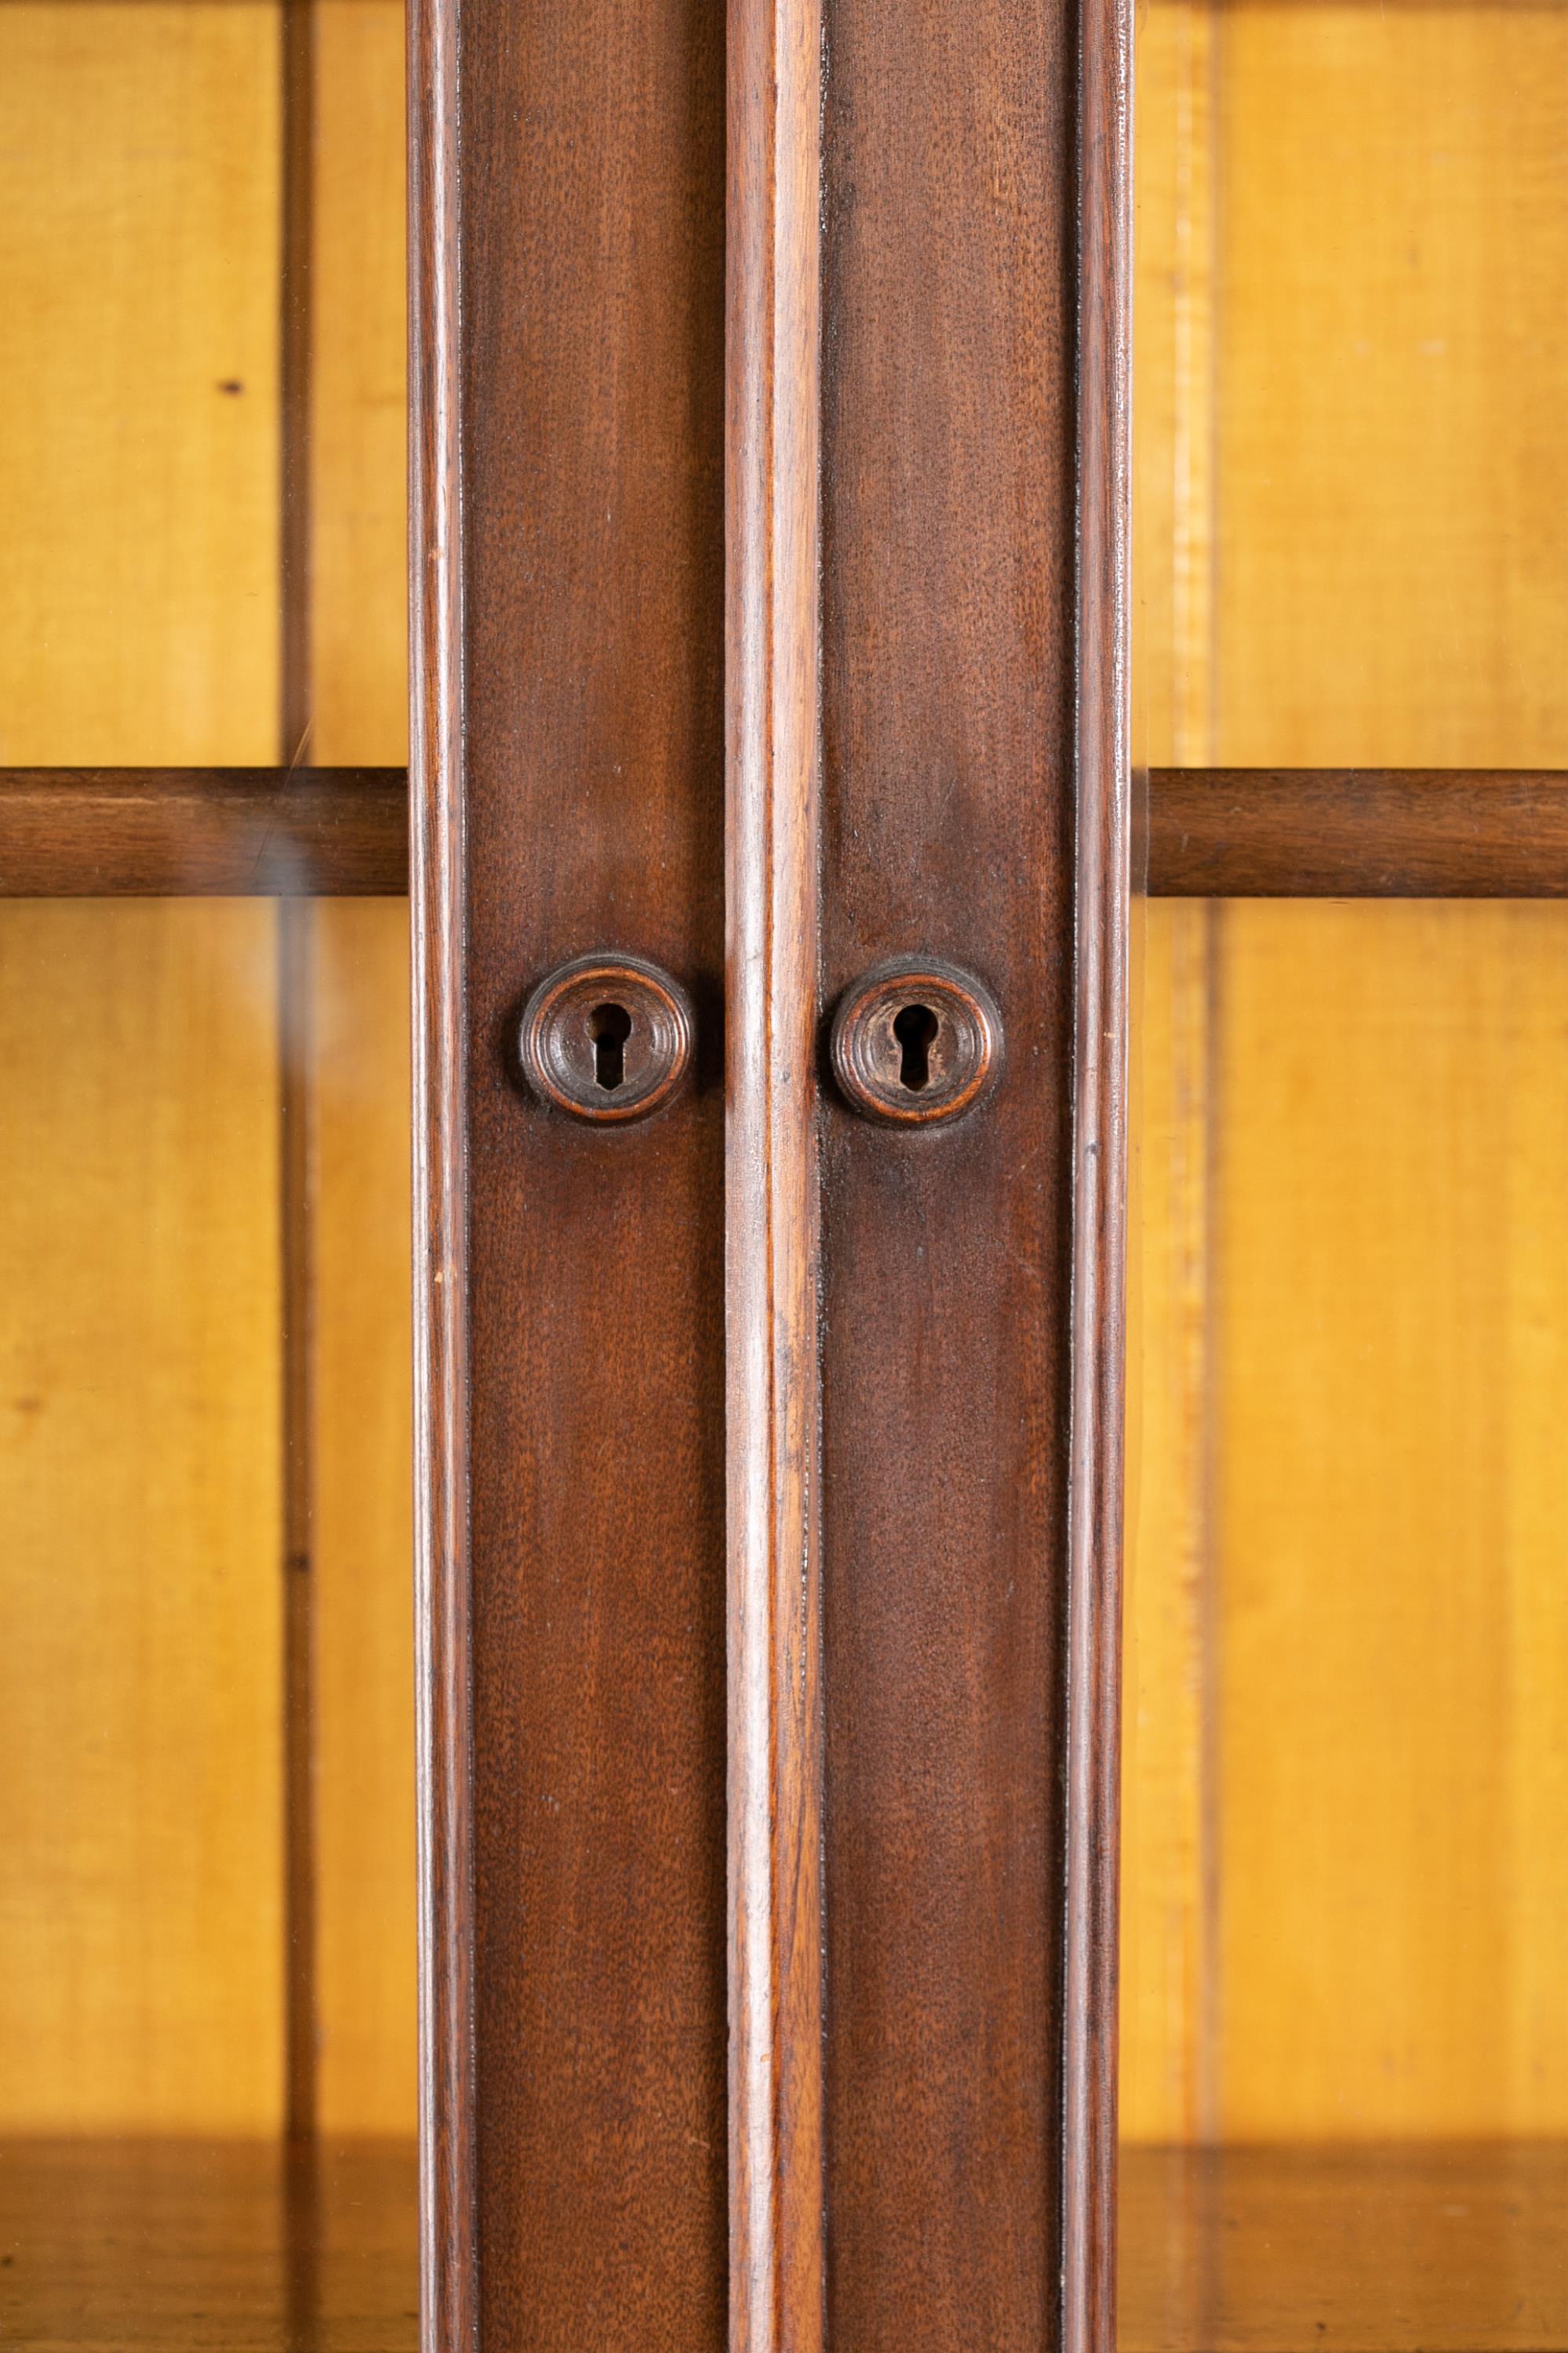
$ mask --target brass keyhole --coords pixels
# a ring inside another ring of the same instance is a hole
[[[906,1091],[918,1092],[929,1083],[929,1050],[938,1035],[939,1022],[930,1007],[917,1003],[905,1006],[895,1018],[892,1029],[901,1049],[900,1082]]]
[[[598,1005],[589,1015],[588,1029],[594,1047],[596,1085],[609,1092],[621,1086],[625,1073],[624,1048],[632,1028],[630,1017],[623,1006],[612,1002]]]

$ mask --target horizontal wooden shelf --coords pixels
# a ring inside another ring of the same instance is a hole
[[[1166,768],[1151,771],[1139,807],[1134,873],[1151,897],[1416,897],[1551,898],[1568,896],[1568,771]],[[0,897],[397,895],[408,889],[407,775],[397,768],[0,770]]]
[[[0,2343],[60,2353],[180,2353],[220,2347],[233,2353],[417,2353],[418,2332],[417,2166],[411,2141],[326,2144],[313,2160],[292,2157],[281,2143],[83,2139],[0,2142]]]
[[[407,774],[402,768],[0,769],[0,897],[396,895],[408,890]]]
[[[1124,2147],[1120,2161],[1119,2353],[1556,2353],[1568,2343],[1568,2143],[1499,2142],[1206,2149]]]
[[[1213,2149],[1126,2147],[1120,2159],[1120,2353],[1559,2353],[1568,2339],[1568,2143],[1493,2142]],[[0,2341],[66,2353],[222,2348],[229,2353],[414,2353],[418,2342],[416,2164],[411,2142],[326,2143],[312,2165],[273,2142],[15,2140],[0,2143]]]
[[[1182,897],[1400,897],[1551,898],[1568,895],[1568,772],[1497,770],[1165,768],[1150,772],[1146,828],[1134,854],[1146,856],[1149,895]]]

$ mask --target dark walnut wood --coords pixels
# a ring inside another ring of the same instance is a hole
[[[1137,881],[1153,896],[1552,897],[1568,895],[1568,771],[1192,769],[1154,769],[1134,802]],[[105,895],[398,895],[408,888],[407,778],[404,770],[279,769],[0,770],[0,897]]]
[[[696,2353],[724,2345],[726,2325],[723,1128],[722,1101],[725,29],[722,10],[659,0],[626,14],[570,0],[418,0],[413,36],[417,457],[415,814],[421,1155],[418,1274],[425,1799],[429,2342],[449,2350],[614,2346]],[[569,1120],[523,1084],[516,1052],[523,1007],[540,979],[570,957],[603,949],[647,956],[689,991],[698,1035],[693,1083],[655,1117],[617,1128]]]
[[[1150,772],[1138,862],[1154,896],[1555,897],[1568,894],[1568,774],[1559,771],[1340,770],[1162,769]]]
[[[823,214],[821,985],[825,1008],[883,958],[936,956],[978,976],[1001,1009],[1007,1057],[988,1099],[951,1123],[900,1128],[855,1116],[833,1089],[821,1093],[827,2342],[864,2353],[1108,2348],[1114,1807],[1126,790],[1125,669],[1126,16],[1100,0],[976,0],[965,8],[827,0]]]
[[[408,888],[408,786],[403,769],[177,769],[0,770],[0,897],[82,897],[132,895],[397,895]]]
[[[416,2162],[411,2142],[325,2142],[308,2156],[277,2142],[83,2139],[0,2142],[0,2343],[64,2353],[194,2353],[220,2346],[234,2353],[414,2353],[419,2340]]]

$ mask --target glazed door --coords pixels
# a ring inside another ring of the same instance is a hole
[[[5,589],[0,754],[0,1028],[6,1070],[3,2015],[0,2316],[21,2346],[508,2348],[1105,2347],[1110,2310],[1116,1636],[1126,907],[1127,28],[1101,1],[620,6],[396,0],[5,0]]]
[[[1564,16],[1531,1],[1157,0],[1139,23],[1136,142],[1127,15],[1107,0],[0,0],[6,621],[0,640],[0,1038],[5,1071],[0,1694],[0,2335],[23,2346],[744,2353],[1557,2353],[1566,2338],[1562,1443],[1568,1319],[1561,405]],[[1131,1440],[1122,1673],[1123,1359]]]
[[[1148,783],[1147,878],[1132,1016],[1134,1116],[1121,2041],[1123,2347],[1546,2347],[1567,2336],[1564,1738],[1568,1710],[1563,1535],[1565,848],[1563,465],[1565,16],[1554,7],[1179,5],[1153,6],[1139,29],[1136,675]]]
[[[23,2347],[367,2344],[396,2353],[418,2343],[416,1911],[409,1408],[403,22],[397,5],[279,6],[267,0],[0,6],[0,470],[5,554],[0,648],[0,1040],[4,1101],[0,1250],[0,2339]]]

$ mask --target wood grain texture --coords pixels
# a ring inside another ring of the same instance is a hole
[[[1209,1856],[1212,1591],[1210,1542],[1212,1303],[1208,1289],[1211,1026],[1207,981],[1217,909],[1204,902],[1134,905],[1133,1048],[1129,1154],[1127,1546],[1125,1622],[1119,2108],[1123,2137],[1136,2142],[1203,2140],[1211,2122],[1213,1881],[1205,1867]]]
[[[267,909],[8,905],[0,911],[5,1076],[5,2122],[38,2130],[266,2133],[281,2118],[281,2047],[275,941]],[[0,754],[12,764],[270,762],[276,721],[278,16],[272,5],[166,6],[0,9],[0,246],[6,428],[0,461],[9,554],[0,639]]]
[[[419,140],[416,349],[424,378],[415,434],[423,469],[416,686],[422,1060],[424,1387],[426,1616],[440,1639],[426,1675],[427,1854],[446,1876],[425,1918],[438,1972],[472,1924],[472,2046],[461,1982],[438,1983],[429,2057],[440,2098],[435,2150],[458,2147],[447,2212],[461,2195],[461,2135],[472,2117],[482,2337],[522,2348],[569,2342],[716,2348],[726,2337],[725,1806],[722,1134],[715,1008],[722,973],[724,29],[718,12],[662,0],[629,26],[605,11],[469,0],[419,16],[413,81]],[[520,1087],[514,1029],[529,988],[566,956],[600,947],[645,954],[689,987],[706,1048],[694,1087],[661,1117],[615,1132],[567,1122]],[[467,2343],[438,2270],[432,2343]],[[473,1780],[469,1844],[461,1717],[471,1662]],[[459,400],[462,459],[461,556],[450,536]],[[483,2095],[475,2111],[451,2085],[470,2050]],[[467,1255],[450,1245],[467,1184]],[[461,30],[461,105],[449,46]]]
[[[1563,1672],[1560,1433],[1568,1407],[1563,1169],[1563,913],[1557,906],[1245,906],[1224,909],[1220,935],[1215,1257],[1219,1769],[1219,2131],[1249,2137],[1557,2133],[1568,2110],[1566,2021],[1540,1989],[1564,1952]],[[1568,331],[1558,290],[1568,255],[1563,131],[1568,21],[1552,10],[1241,10],[1221,23],[1217,332],[1224,427],[1216,444],[1218,761],[1561,768],[1568,755],[1568,556],[1559,414]]]
[[[1554,898],[1568,894],[1568,777],[1560,771],[1155,769],[1149,774],[1145,886],[1152,896]]]
[[[16,769],[0,772],[0,897],[397,895],[408,888],[408,786],[402,767],[291,771],[265,766],[228,769],[189,766],[166,768]]]
[[[128,10],[110,0],[61,8],[21,1],[0,18],[8,115],[1,259],[10,317],[3,485],[12,565],[7,594],[0,757],[5,764],[272,760],[277,670],[278,319],[276,314],[279,138],[276,0],[245,0],[214,12],[182,0]]]
[[[1543,1987],[1568,1937],[1563,1767],[1565,1617],[1558,1493],[1568,1347],[1568,1262],[1558,1209],[1568,1158],[1561,1071],[1568,1019],[1568,927],[1558,906],[1255,906],[1226,911],[1218,1171],[1226,1212],[1216,1240],[1221,1458],[1215,1504],[1223,1630],[1218,1674],[1222,2118],[1227,2135],[1250,2140],[1553,2132],[1568,2098],[1568,2036]],[[1346,1289],[1349,1266],[1376,1267],[1378,1281]]]
[[[1568,895],[1568,775],[1562,771],[1217,769],[1195,767],[1150,770],[1132,850],[1150,897],[1557,897]],[[238,895],[397,896],[407,889],[407,774],[400,766],[298,769],[0,770],[0,897]],[[385,686],[348,737],[389,733]],[[366,22],[386,22],[385,0],[366,0]]]
[[[1101,2014],[1075,2025],[1071,2284],[1063,2307],[1069,1614],[1077,1651],[1074,1917],[1092,2004],[1108,1951],[1092,1939],[1106,1784],[1086,1731],[1104,1699],[1094,1552],[1107,1500],[1094,1355],[1073,1363],[1073,1209],[1116,1223],[1117,934],[1097,930],[1118,871],[1114,594],[1118,557],[1114,424],[1106,412],[1121,352],[1115,248],[1079,314],[1078,199],[1097,249],[1118,181],[1117,20],[1009,0],[961,11],[839,0],[827,10],[823,450],[824,1002],[891,954],[950,957],[993,991],[1008,1030],[1008,1068],[989,1102],[953,1125],[902,1134],[825,1107],[823,1193],[825,1858],[829,2340],[875,2349],[1106,2340],[1102,2158],[1078,2094],[1105,2094]],[[1104,1060],[1075,1084],[1075,1026],[1104,982]],[[1091,164],[1075,179],[1080,35]],[[1074,913],[1081,857],[1090,948],[1075,965]],[[1096,512],[1079,575],[1075,525],[1081,485]],[[1115,1326],[1115,1270],[1100,1300],[1097,1338]],[[1105,1195],[1074,1154],[1105,1152]]]
[[[281,1720],[279,1547],[274,941],[270,910],[181,905],[11,906],[0,928],[0,1063],[7,1103],[3,1268],[5,1642],[0,1648],[6,1808],[0,2113],[12,2131],[268,2132],[280,2125],[282,2095]]]
[[[14,2140],[0,2141],[0,2328],[6,2341],[37,2353],[99,2353],[108,2345],[128,2353],[194,2353],[217,2342],[232,2353],[408,2353],[418,2344],[415,2157],[411,2142],[352,2140],[324,2147],[308,2168],[272,2140],[116,2139]]]
[[[726,1254],[727,1365],[730,1948],[730,2338],[731,2353],[821,2353],[825,2287],[822,2132],[820,1240],[816,1071],[820,849],[819,524],[821,24],[819,0],[738,0],[729,8],[726,510],[727,588]]]

